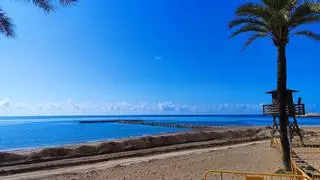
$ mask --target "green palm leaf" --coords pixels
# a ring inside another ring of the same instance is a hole
[[[264,33],[259,33],[252,35],[246,42],[243,47],[242,51],[243,51],[251,44],[257,39],[259,38],[268,37],[268,34]]]
[[[261,18],[265,20],[268,20],[272,15],[270,11],[263,5],[259,3],[246,3],[237,8],[236,13],[237,16],[243,16],[254,17]]]
[[[320,22],[320,15],[311,15],[309,16],[308,16],[298,19],[293,20],[289,22],[289,26],[290,30],[291,30],[301,25],[303,25],[307,24]]]
[[[230,39],[242,33],[248,32],[263,33],[268,35],[277,46],[280,44],[286,44],[289,42],[290,34],[293,30],[299,26],[307,24],[320,22],[320,2],[317,0],[260,0],[258,1],[246,3],[240,6],[236,10],[236,17],[234,20],[230,21],[228,25],[230,29],[243,25],[242,27],[235,31],[231,34]],[[297,35],[304,35],[310,37],[317,38],[316,34],[308,32],[303,31]]]
[[[242,33],[249,32],[263,33],[268,34],[269,32],[268,30],[261,26],[249,24],[247,25],[246,25],[233,32],[229,38],[231,38],[229,39],[233,38],[238,35]]]
[[[257,18],[239,18],[235,19],[231,21],[230,21],[228,25],[230,29],[234,27],[238,26],[242,24],[248,24],[257,25],[261,26],[265,28],[268,28],[268,23],[267,25],[264,21]]]
[[[299,31],[292,34],[292,35],[303,36],[313,39],[317,41],[320,41],[320,34],[316,34],[316,33],[309,31],[305,30],[303,31]]]
[[[283,9],[291,5],[292,1],[293,0],[262,0],[262,1],[267,7],[272,9],[279,10]]]
[[[286,10],[290,12],[294,10],[298,5],[300,1],[301,0],[291,0],[287,5],[285,8]]]
[[[320,11],[320,3],[318,2],[317,2],[306,1],[301,4],[297,6],[291,14],[291,24],[295,24],[300,21],[300,20],[309,16],[315,15],[319,15]]]

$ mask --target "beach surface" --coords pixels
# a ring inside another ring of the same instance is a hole
[[[36,179],[43,180],[47,179],[54,180],[79,180],[77,179],[89,180],[93,179],[98,180],[102,180],[106,179],[111,180],[144,180],[155,179],[168,180],[183,179],[196,180],[203,179],[205,172],[209,170],[231,170],[235,171],[274,172],[282,167],[280,152],[274,148],[270,148],[270,141],[259,141],[225,146],[186,150],[138,157],[127,158],[91,164],[75,166],[50,170],[45,170],[0,177],[1,180],[32,179]]]
[[[270,148],[270,128],[252,127],[248,128],[240,127],[216,127],[216,128],[172,134],[151,136],[113,141],[91,143],[60,147],[18,151],[3,153],[8,159],[0,168],[0,180],[32,179],[45,180],[43,179],[58,180],[85,180],[94,179],[98,180],[107,179],[116,180],[121,179],[132,180],[137,180],[157,179],[161,180],[192,179],[203,179],[206,171],[211,170],[222,170],[269,173],[273,173],[282,168],[281,154],[277,148]],[[301,148],[301,151],[298,147],[294,149],[301,158],[316,168],[319,169],[319,158],[315,158],[319,152],[317,148],[315,153],[303,153],[303,151],[310,151],[311,149]],[[317,142],[320,136],[320,132],[318,127],[302,127],[306,142]],[[98,149],[106,151],[106,153],[96,154]]]

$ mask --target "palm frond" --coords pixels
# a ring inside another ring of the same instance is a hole
[[[64,6],[74,5],[79,1],[77,0],[28,0],[28,2],[31,2],[38,7],[42,9],[46,12],[49,12],[54,10],[55,9],[55,5],[58,3]]]
[[[243,47],[242,51],[243,51],[252,43],[257,39],[259,38],[268,37],[268,34],[264,33],[259,33],[252,35],[246,42]]]
[[[50,12],[53,10],[54,10],[56,4],[59,4],[63,6],[75,5],[78,1],[79,0],[24,0],[24,1],[32,3],[36,6],[42,9],[46,12]],[[8,37],[13,37],[15,36],[14,29],[14,25],[10,22],[12,21],[1,8],[0,10],[0,34],[3,34]]]
[[[258,38],[267,36],[271,38],[276,46],[280,44],[286,44],[289,42],[289,38],[294,35],[301,36],[305,36],[320,41],[320,35],[307,30],[294,32],[293,30],[297,27],[301,25],[320,22],[320,0],[252,0],[252,2],[246,3],[237,8],[236,13],[236,17],[234,20],[230,21],[228,25],[230,29],[237,27],[241,27],[233,32],[229,38],[233,38],[238,35],[242,33],[251,32],[256,33],[249,38],[244,47],[244,49],[254,41]]]
[[[247,24],[247,23],[249,24],[262,26],[266,28],[268,28],[268,24],[267,24],[262,20],[258,18],[250,17],[252,18],[248,17],[249,18],[245,17],[246,18],[238,18],[231,21],[230,21],[228,25],[230,29],[234,28],[235,27],[243,24]]]
[[[309,38],[313,39],[317,41],[320,41],[320,34],[317,34],[313,32],[305,30],[301,31],[298,31],[292,34],[293,35],[301,36],[305,36]]]
[[[60,2],[59,0],[60,4],[65,6],[74,5],[79,1],[77,0],[60,0]]]
[[[292,2],[292,0],[262,0],[262,1],[268,8],[276,10],[280,10],[285,8],[289,6]]]
[[[303,25],[307,24],[320,22],[320,12],[319,15],[314,15],[308,16],[298,19],[294,20],[292,19],[289,24],[289,26],[290,30],[291,30],[301,25]]]
[[[32,0],[33,4],[38,7],[42,9],[46,12],[48,12],[53,11],[55,7],[53,3],[51,2],[53,1],[47,0]],[[30,3],[31,0],[29,0]]]
[[[257,25],[247,24],[249,25],[245,25],[240,28],[232,33],[230,37],[228,38],[231,39],[238,35],[242,33],[248,32],[252,32],[261,33],[269,34],[269,31],[263,27]]]
[[[289,15],[290,16],[288,11],[284,10],[281,10],[273,12],[271,17],[269,19],[270,24],[271,24],[275,27],[287,26],[290,20],[290,19]]]
[[[236,13],[237,16],[257,17],[266,20],[268,20],[271,15],[272,15],[270,11],[263,5],[259,3],[246,3],[237,8]]]
[[[0,33],[1,33],[8,37],[14,37],[15,35],[14,30],[14,26],[11,22],[11,20],[1,8],[0,11]]]
[[[290,1],[285,8],[287,11],[291,12],[299,5],[300,1],[301,0],[290,0]]]
[[[320,2],[304,1],[304,2],[297,6],[293,11],[290,18],[291,18],[291,24],[295,24],[294,23],[299,21],[299,20],[309,16],[316,15],[320,13]]]

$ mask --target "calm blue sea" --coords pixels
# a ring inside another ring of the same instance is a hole
[[[122,119],[126,120],[130,119],[139,120],[157,121],[164,122],[208,125],[225,126],[248,126],[259,125],[263,126],[270,125],[272,120],[270,117],[265,117],[257,115],[244,115],[202,116],[150,116],[145,115],[141,116],[44,116],[22,117],[0,117],[0,151],[18,149],[53,146],[103,140],[115,139],[154,134],[167,133],[189,130],[187,129],[183,129],[163,127],[111,123],[85,124],[77,123],[81,120],[109,120]],[[300,118],[302,119],[298,119],[300,125],[320,125],[320,119],[313,118],[307,119]]]

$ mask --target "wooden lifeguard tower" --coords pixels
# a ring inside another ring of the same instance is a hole
[[[305,105],[301,103],[301,98],[299,98],[299,100],[298,104],[294,104],[293,96],[293,92],[294,93],[299,91],[287,89],[286,108],[286,115],[288,116],[288,120],[290,139],[291,143],[295,134],[299,135],[300,143],[303,144],[303,138],[300,131],[296,118],[297,115],[305,115]],[[272,143],[275,137],[276,137],[280,134],[279,121],[279,111],[277,101],[277,92],[278,91],[274,90],[265,93],[273,95],[272,96],[272,104],[264,105],[263,106],[263,115],[266,116],[273,116],[273,124],[271,132],[271,135]],[[292,119],[294,120],[290,120],[290,116]]]

